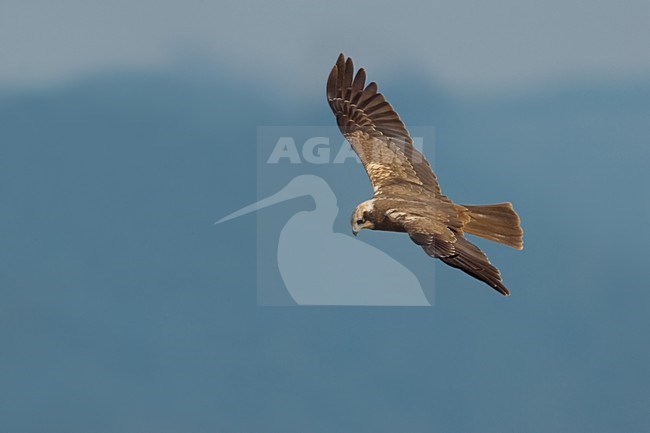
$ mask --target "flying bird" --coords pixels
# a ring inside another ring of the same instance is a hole
[[[374,189],[374,197],[356,206],[352,216],[351,223],[354,236],[363,229],[404,232],[429,255],[484,282],[505,296],[510,294],[503,282],[499,271],[479,248],[468,240],[464,235],[471,234],[521,250],[523,246],[523,232],[520,226],[520,219],[509,202],[489,205],[458,205],[442,193],[436,177],[424,156],[414,148],[412,140],[399,116],[379,91],[375,82],[365,85],[366,73],[362,67],[355,73],[352,59],[340,54],[327,80],[327,98],[342,133],[359,157]]]

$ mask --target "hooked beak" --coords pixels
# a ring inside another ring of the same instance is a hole
[[[358,235],[358,231],[354,229],[353,228],[352,232],[355,237]]]

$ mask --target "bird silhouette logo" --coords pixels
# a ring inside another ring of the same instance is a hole
[[[314,200],[315,210],[297,212],[289,219],[281,230],[277,248],[277,266],[283,282],[292,299],[299,305],[347,305],[370,306],[430,306],[417,277],[406,267],[379,249],[347,234],[334,232],[334,222],[339,212],[336,196],[327,182],[321,177],[314,175],[300,175],[292,179],[284,188],[272,195],[222,218],[218,224],[300,197],[309,196]]]

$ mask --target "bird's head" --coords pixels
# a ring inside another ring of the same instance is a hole
[[[373,200],[368,200],[358,205],[353,212],[351,220],[352,232],[356,236],[360,230],[365,229],[374,229],[374,223],[373,219],[374,207]]]

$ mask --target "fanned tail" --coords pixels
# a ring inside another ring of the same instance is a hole
[[[463,228],[464,232],[513,247],[520,250],[523,249],[523,231],[520,225],[520,218],[513,209],[512,205],[510,202],[488,205],[463,205],[469,212],[470,220]]]

